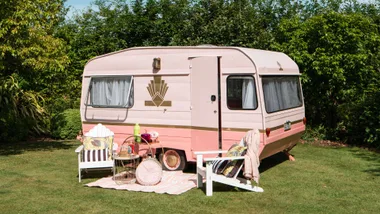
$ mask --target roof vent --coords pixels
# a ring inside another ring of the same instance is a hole
[[[279,67],[279,71],[283,71],[283,69],[280,63],[277,61],[277,63]]]

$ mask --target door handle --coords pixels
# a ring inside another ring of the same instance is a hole
[[[214,110],[214,113],[217,113],[217,110]]]
[[[211,100],[212,102],[216,101],[216,96],[215,95],[211,95]]]

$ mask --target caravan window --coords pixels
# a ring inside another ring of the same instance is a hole
[[[227,78],[227,105],[229,109],[236,110],[253,110],[257,108],[257,101],[255,81],[253,76],[247,75],[232,75]]]
[[[299,76],[263,76],[262,79],[264,96],[266,111],[269,113],[280,111],[297,107],[302,106],[302,98],[299,80]]]
[[[133,76],[114,76],[112,77],[92,77],[91,80],[89,90],[89,102],[90,102],[89,106],[98,107],[107,107],[128,108],[132,106],[134,101],[133,84]]]

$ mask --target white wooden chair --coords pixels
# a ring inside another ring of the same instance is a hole
[[[114,133],[107,128],[101,124],[98,124],[87,133],[84,136],[84,138],[92,137],[97,138],[104,138],[109,137],[113,141],[108,145],[112,148],[98,149],[94,150],[90,149],[85,149],[85,146],[83,144],[74,151],[78,154],[78,174],[79,182],[81,182],[81,173],[82,169],[98,169],[111,168],[111,170],[114,170],[113,151],[115,147],[113,142]]]
[[[224,154],[229,151],[225,151],[219,150],[221,151],[215,151],[193,152],[197,157],[197,187],[199,188],[203,186],[203,180],[206,180],[206,196],[212,196],[213,190],[213,182],[216,182],[236,187],[250,191],[257,192],[263,192],[264,190],[257,186],[252,186],[250,181],[246,179],[237,177],[242,168],[244,164],[242,164],[233,177],[227,177],[222,174],[218,174],[214,173],[212,169],[213,167],[213,163],[218,160],[220,161],[225,160],[244,160],[244,156],[232,157],[226,157],[206,158],[202,157],[205,155],[216,154],[214,155],[220,154]],[[204,161],[206,163],[206,167],[203,166]]]

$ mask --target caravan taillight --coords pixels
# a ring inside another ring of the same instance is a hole
[[[267,137],[269,137],[271,130],[270,128],[266,128],[266,133]]]
[[[303,120],[303,124],[306,125],[307,119],[306,121],[306,117],[304,117]]]

